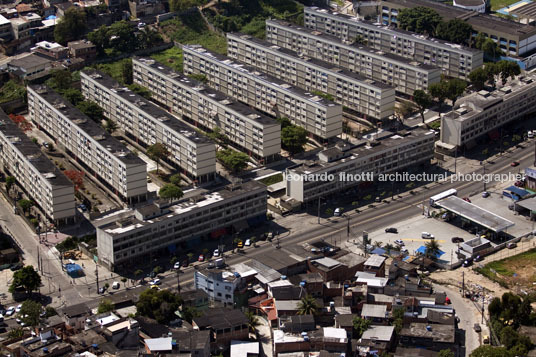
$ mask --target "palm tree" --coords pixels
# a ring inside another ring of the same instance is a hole
[[[425,256],[432,259],[436,259],[436,258],[440,252],[440,247],[438,242],[434,239],[432,239],[425,244],[426,252],[425,251]]]
[[[253,312],[248,310],[248,311],[245,312],[245,314],[248,320],[248,327],[251,332],[256,334],[257,332],[257,328],[260,324],[260,322],[258,318]]]
[[[297,314],[300,315],[308,315],[313,314],[313,315],[317,314],[320,307],[317,303],[315,299],[315,298],[310,295],[306,295],[306,296],[302,298],[298,306],[298,309]]]
[[[387,243],[384,247],[387,251],[389,254],[391,250],[394,250],[394,245],[390,243]]]

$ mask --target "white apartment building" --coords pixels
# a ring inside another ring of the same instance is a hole
[[[223,303],[226,305],[229,304],[233,307],[234,299],[234,293],[237,287],[241,283],[241,278],[230,271],[218,269],[205,269],[200,271],[196,270],[194,273],[194,285],[195,289],[203,289],[208,295],[210,300]]]
[[[275,117],[287,117],[293,124],[304,128],[311,134],[322,140],[337,136],[342,133],[342,106],[288,84],[278,78],[259,72],[255,68],[239,63],[234,62],[227,57],[207,50],[199,46],[183,45],[183,59],[184,74],[202,74],[206,76],[208,83],[211,87],[248,105]]]
[[[536,75],[528,74],[509,81],[503,86],[498,82],[499,88],[492,92],[484,91],[475,92],[457,100],[455,106],[452,111],[442,116],[440,140],[436,144],[438,149],[450,151],[456,148],[474,144],[478,138],[487,135],[500,139],[499,128],[510,122],[521,118],[536,111]]]
[[[136,264],[141,259],[147,259],[155,255],[171,251],[179,251],[183,245],[199,245],[202,237],[215,238],[229,230],[238,230],[258,224],[266,219],[267,202],[266,197],[266,186],[255,181],[250,181],[240,184],[216,188],[212,190],[202,189],[197,189],[186,191],[181,199],[175,202],[159,201],[137,208],[122,215],[120,219],[113,217],[98,223],[97,232],[97,240],[98,254],[100,263],[113,270],[120,265],[127,266]]]
[[[263,72],[279,78],[284,81],[308,91],[319,91],[333,96],[334,101],[366,117],[377,119],[389,118],[394,113],[395,99],[395,89],[387,84],[372,80],[334,65],[305,56],[301,56],[295,52],[248,35],[227,33],[227,53],[229,57],[254,67]]]
[[[325,61],[344,68],[352,72],[361,74],[370,79],[379,81],[395,87],[396,92],[411,96],[415,90],[427,90],[429,85],[440,81],[441,71],[438,67],[424,64],[393,54],[383,52],[361,44],[352,44],[343,42],[338,38],[318,31],[305,28],[278,20],[266,20],[266,39],[273,44],[299,53],[303,55]]]
[[[105,117],[117,123],[119,128],[130,138],[144,146],[152,145],[158,142],[165,144],[170,152],[169,162],[179,167],[182,173],[197,182],[202,183],[210,181],[214,179],[216,171],[215,145],[213,141],[198,133],[186,124],[144,98],[123,87],[116,81],[110,77],[96,70],[81,71],[81,82],[82,92],[85,98],[96,103],[103,109]]]
[[[409,132],[402,132],[395,134],[388,132],[384,132],[378,135],[375,140],[355,146],[345,142],[318,153],[318,157],[301,164],[286,169],[285,178],[287,184],[286,191],[286,196],[303,203],[340,192],[366,181],[377,179],[379,174],[393,173],[400,170],[428,162],[433,158],[435,136],[433,131],[419,129]]]
[[[274,160],[279,156],[281,149],[281,127],[279,123],[263,114],[231,99],[220,92],[207,88],[200,82],[191,79],[151,59],[139,58],[133,58],[133,72],[134,82],[147,88],[151,91],[153,99],[161,104],[184,120],[206,131],[211,131],[217,127],[228,137],[232,144],[253,157],[264,163]]]
[[[45,86],[29,85],[27,89],[29,116],[39,129],[45,132],[70,155],[75,158],[77,162],[83,166],[87,173],[93,175],[106,187],[127,203],[134,203],[146,200],[147,196],[147,172],[146,163],[127,149],[124,145],[110,135],[98,124],[86,116],[57,93]]]
[[[37,205],[46,216],[48,221],[58,225],[74,222],[76,214],[75,208],[74,187],[72,182],[50,161],[37,144],[33,143],[5,113],[0,108],[0,163],[5,173],[14,177],[20,186]]]
[[[350,16],[315,7],[305,7],[304,22],[305,27],[335,36],[345,41],[353,42],[359,36],[366,40],[368,46],[380,51],[408,58],[420,63],[440,67],[445,75],[467,80],[470,72],[483,65],[483,51],[450,43],[399,29],[394,29],[388,26],[363,20]]]

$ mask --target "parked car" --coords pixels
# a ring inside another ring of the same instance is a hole
[[[482,193],[482,197],[485,198],[489,197],[490,196],[489,192],[485,191]]]
[[[101,294],[105,294],[103,293],[107,290],[106,289],[105,287],[101,287],[98,289],[98,293]]]
[[[516,167],[520,165],[521,164],[517,161],[515,161],[511,163],[512,168],[513,167]]]
[[[204,255],[202,253],[200,256],[199,254],[198,261],[199,262],[203,262],[205,259]]]
[[[159,287],[158,286],[153,284],[153,285],[150,286],[150,289],[157,290],[159,290]]]
[[[391,227],[387,228],[385,230],[386,233],[396,233],[394,234],[398,233],[397,228]]]
[[[22,305],[23,304],[19,304],[19,306],[18,304],[15,310],[16,313],[19,313],[21,311]]]
[[[421,235],[422,238],[425,239],[433,239],[435,238],[434,235],[428,232],[422,232]]]
[[[12,316],[15,312],[15,307],[9,307],[6,311],[5,315],[8,316]]]
[[[45,141],[45,142],[42,143],[43,147],[47,149],[48,149],[50,145],[49,144],[49,143]]]
[[[471,266],[473,261],[472,258],[468,258],[470,259],[465,260],[463,264],[463,267],[467,267]]]
[[[464,241],[464,239],[460,237],[454,237],[451,239],[452,243],[463,243]]]
[[[155,279],[151,282],[151,285],[159,285],[161,284],[161,280],[157,278]]]
[[[394,241],[394,243],[400,246],[404,246],[405,244],[402,240],[398,239]]]
[[[112,288],[115,289],[119,289],[120,287],[120,283],[116,281],[114,283],[113,281]]]
[[[186,260],[182,262],[182,267],[188,267],[189,263],[188,260]]]
[[[484,257],[480,255],[477,255],[474,259],[475,262],[478,262],[484,260]]]
[[[219,249],[215,249],[213,252],[213,257],[218,257],[220,256],[220,252]]]
[[[517,243],[509,243],[505,246],[509,249],[512,249],[517,247]]]
[[[489,344],[490,342],[490,340],[489,335],[484,335],[482,339],[482,342],[485,344]]]
[[[463,200],[469,203],[471,203],[471,200],[467,197],[463,197]]]
[[[246,240],[244,245],[246,246],[250,246],[251,244],[251,243],[250,239],[248,239]]]
[[[79,208],[84,212],[88,211],[87,210],[87,206],[85,204],[81,204],[77,207]]]
[[[400,250],[400,251],[404,253],[408,253],[408,249],[404,246],[402,246]]]
[[[239,248],[243,248],[244,245],[242,241],[240,241],[242,240],[238,241],[237,246]]]
[[[534,138],[535,131],[528,130],[530,131],[527,132],[527,136],[530,140],[530,138]]]
[[[272,232],[268,232],[266,236],[268,241],[272,241],[273,237],[273,233]]]
[[[176,262],[173,267],[173,269],[178,270],[176,269],[180,269],[180,262]]]
[[[336,208],[334,211],[334,216],[340,216],[341,214],[341,208]]]
[[[477,323],[474,324],[474,329],[476,332],[480,332],[482,331],[481,326]]]

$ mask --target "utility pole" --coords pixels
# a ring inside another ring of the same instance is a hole
[[[318,205],[317,214],[318,220],[318,224],[320,224],[320,197],[318,197]]]
[[[99,291],[99,281],[98,270],[98,266],[97,262],[95,262],[96,264],[96,272],[95,270],[96,276],[96,280],[97,294]]]
[[[465,290],[464,275],[464,271],[462,271],[462,298],[465,297]]]
[[[351,236],[350,235],[350,219],[349,215],[346,216],[347,220],[347,237]]]
[[[485,311],[484,307],[485,301],[484,291],[482,291],[482,306],[481,311],[482,315],[481,324],[484,324],[484,315]]]
[[[483,174],[484,178],[483,182],[484,184],[484,191],[486,191],[486,177],[485,179],[486,172],[485,163],[487,162],[483,161]]]

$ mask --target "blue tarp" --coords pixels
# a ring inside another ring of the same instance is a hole
[[[375,254],[382,255],[386,253],[386,250],[378,247],[379,248],[376,248],[370,253]]]
[[[424,246],[420,246],[416,251],[416,252],[424,255],[426,252],[426,247]],[[439,253],[436,256],[436,258],[439,258],[446,253],[440,250],[439,249]]]
[[[529,195],[529,192],[525,190],[515,186],[511,186],[503,190],[503,192],[506,191],[513,193],[521,198],[527,195]]]
[[[47,17],[46,16],[45,20],[50,20],[58,18],[54,15],[51,15]]]
[[[65,264],[65,268],[68,275],[72,277],[78,277],[83,276],[83,270],[80,265],[68,263],[69,264]]]

